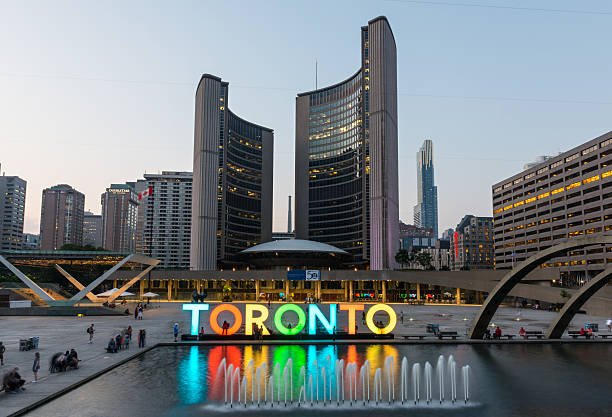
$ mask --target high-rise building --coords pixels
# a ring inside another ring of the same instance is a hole
[[[494,265],[494,254],[493,221],[492,217],[479,217],[472,215],[465,215],[457,226],[450,242],[452,270],[459,270],[484,269],[493,269]]]
[[[102,216],[98,214],[95,214],[89,211],[85,211],[84,215],[83,228],[83,245],[91,245],[97,247],[102,247]]]
[[[193,191],[190,268],[200,270],[214,269],[218,266],[231,265],[235,254],[253,245],[271,240],[272,232],[273,154],[273,130],[244,120],[229,110],[228,95],[229,83],[209,74],[204,74],[197,87],[195,109]]]
[[[192,172],[162,171],[162,174],[144,174],[144,180],[139,180],[136,184],[136,191],[139,191],[139,220],[143,224],[138,226],[138,238],[141,242],[137,244],[138,252],[161,261],[157,268],[168,269],[189,269],[190,263],[190,243],[192,208]]]
[[[22,244],[23,242],[22,248],[25,250],[34,250],[39,249],[39,234],[23,233],[23,239]]]
[[[102,215],[102,247],[109,250],[119,252],[135,252],[136,248],[136,234],[138,210],[138,197],[133,187],[126,184],[113,184],[101,195]]]
[[[386,17],[377,17],[361,28],[361,63],[357,72],[346,80],[331,86],[300,94],[296,97],[295,227],[296,238],[318,241],[335,246],[350,253],[356,266],[376,270],[393,269],[398,248],[398,154],[397,131],[397,68],[395,39]]]
[[[573,238],[610,234],[612,229],[612,131],[558,155],[547,159],[492,186],[492,200],[494,221],[495,255],[495,269],[509,269],[538,252]],[[560,268],[559,282],[564,286],[580,286],[612,264],[611,247],[596,246],[568,251],[567,255],[552,259],[543,264],[542,268]]]
[[[43,250],[58,250],[65,244],[83,245],[83,229],[85,196],[80,192],[69,185],[65,184],[60,184],[50,188],[44,189],[42,195],[40,230],[40,248]]]
[[[2,175],[0,178],[0,249],[5,250],[17,250],[22,248],[26,189],[26,181],[16,176],[8,176]]]
[[[438,211],[437,188],[434,184],[433,144],[432,140],[425,140],[422,146],[417,153],[417,203],[414,208],[414,225],[421,227],[427,227],[433,229],[434,237],[438,238]]]

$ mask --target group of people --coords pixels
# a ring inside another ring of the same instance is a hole
[[[134,319],[138,320],[142,320],[143,318],[143,312],[144,308],[147,308],[140,302],[135,306],[134,311]]]
[[[60,352],[53,355],[50,362],[50,366],[49,370],[51,373],[58,372],[63,372],[68,370],[72,368],[77,370],[79,363],[78,354],[74,348],[69,350],[64,353]],[[36,359],[34,364],[36,367]]]
[[[491,333],[492,332],[488,329],[485,330],[483,339],[489,340],[493,338],[494,339],[501,339],[502,333],[501,327],[497,326],[492,335]],[[522,327],[521,330],[523,330]]]
[[[263,340],[264,327],[263,326],[259,326],[255,323],[253,323],[252,326],[252,332],[254,339],[258,340],[258,341],[262,342]]]

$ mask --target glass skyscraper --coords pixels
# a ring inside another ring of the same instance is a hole
[[[422,146],[417,153],[417,203],[414,208],[414,224],[419,227],[425,227],[432,228],[434,232],[434,237],[438,238],[438,211],[437,188],[434,184],[433,144],[432,140],[425,140]]]
[[[352,254],[356,266],[378,270],[394,268],[398,244],[398,171],[397,118],[397,69],[395,40],[386,17],[377,17],[361,28],[361,66],[351,77],[337,84],[298,95],[296,99],[296,140],[295,227],[296,238],[312,240],[333,245]]]

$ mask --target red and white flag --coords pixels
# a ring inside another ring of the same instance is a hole
[[[153,187],[149,185],[148,189],[145,190],[138,195],[138,199],[141,200],[151,195],[153,191]]]

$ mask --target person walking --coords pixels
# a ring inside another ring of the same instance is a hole
[[[176,342],[178,341],[179,329],[179,324],[177,323],[175,323],[173,327],[173,329],[174,341]]]
[[[607,327],[609,332],[612,332],[612,319],[607,319],[606,324]]]
[[[138,310],[138,314],[137,318],[138,320],[142,320],[143,318],[143,308],[141,305]]]
[[[5,345],[4,347],[3,342],[0,341],[0,366],[3,366],[4,364],[4,354],[6,350]]]
[[[40,368],[40,353],[36,351],[32,369],[34,377],[33,383],[36,383],[38,379],[37,378],[37,374]]]
[[[140,303],[139,303],[135,306],[134,311],[134,319],[138,319],[138,314]]]
[[[94,329],[94,324],[92,323],[90,327],[87,330],[88,335],[89,333],[89,340],[88,344],[92,344],[93,342],[93,338],[95,330]]]

